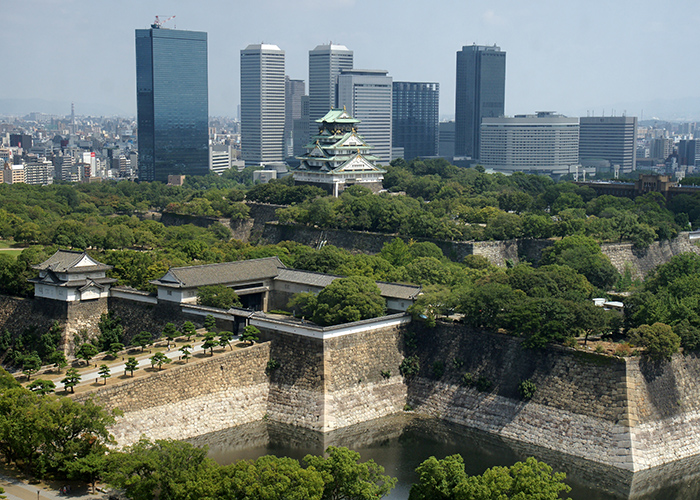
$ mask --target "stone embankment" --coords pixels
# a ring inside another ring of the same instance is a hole
[[[288,240],[293,240],[317,248],[327,244],[353,251],[375,254],[381,251],[382,246],[398,236],[392,235],[366,232],[325,229],[307,226],[298,226],[269,222],[264,225],[262,240],[273,244]],[[454,261],[462,261],[466,255],[483,255],[493,264],[502,267],[510,262],[515,264],[522,261],[538,263],[544,249],[554,244],[554,240],[521,239],[500,241],[447,241],[416,238],[415,241],[430,241],[436,244],[448,258]],[[646,249],[635,249],[631,243],[601,244],[601,251],[609,257],[614,266],[622,273],[629,268],[634,279],[642,278],[657,266],[669,261],[673,256],[686,252],[700,253],[700,247],[690,242],[687,233],[681,233],[678,237],[670,241],[654,242]]]
[[[418,336],[421,367],[420,375],[408,383],[408,402],[416,411],[515,440],[557,450],[600,463],[632,471],[641,470],[700,454],[700,445],[694,437],[700,430],[700,390],[696,382],[700,373],[700,359],[695,355],[676,355],[671,362],[651,362],[644,358],[613,358],[555,347],[542,351],[523,350],[519,339],[467,330],[462,327],[442,326]],[[474,381],[482,378],[490,382],[490,388],[483,392],[460,383],[465,372],[471,373]],[[532,380],[538,389],[530,400],[521,400],[517,385],[524,380]],[[437,381],[434,368],[436,362],[444,362],[445,374]]]
[[[700,454],[700,444],[695,437],[700,431],[700,359],[695,355],[676,355],[671,362],[654,363],[640,357],[615,358],[558,347],[535,351],[523,349],[521,339],[471,330],[461,325],[441,325],[431,330],[415,324],[409,327],[416,337],[421,372],[406,382],[399,374],[399,366],[406,355],[405,328],[391,328],[324,339],[264,331],[265,343],[217,355],[204,361],[171,368],[145,377],[95,389],[92,393],[108,408],[120,408],[125,414],[112,429],[120,444],[134,443],[142,434],[153,439],[172,437],[191,439],[264,419],[325,434],[402,412],[407,403],[417,413],[487,432],[514,441],[560,451],[623,470],[637,471]],[[531,380],[537,388],[531,400],[522,400],[517,385],[523,380]],[[471,373],[472,385],[462,383],[464,373]]]
[[[152,439],[186,439],[244,424],[261,420],[265,417],[269,388],[265,369],[269,356],[269,344],[265,343],[216,355],[210,359],[171,368],[143,377],[99,388],[93,391],[74,396],[78,401],[94,396],[102,406],[110,409],[118,408],[125,414],[111,430],[120,445],[132,444],[143,436]]]
[[[659,265],[669,261],[673,257],[682,253],[689,252],[700,254],[700,247],[690,241],[688,233],[681,233],[677,238],[668,241],[654,242],[646,249],[635,249],[631,243],[605,244],[601,245],[602,252],[609,257],[612,263],[620,273],[625,272],[625,268],[629,268],[634,279],[640,279]]]

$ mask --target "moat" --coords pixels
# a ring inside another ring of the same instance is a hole
[[[416,479],[415,468],[430,455],[439,458],[458,453],[463,456],[467,473],[480,474],[489,467],[510,465],[531,455],[548,463],[557,471],[567,472],[567,484],[573,487],[569,496],[574,500],[608,500],[695,499],[700,496],[700,485],[697,480],[700,472],[700,455],[636,473],[606,466],[544,448],[523,444],[457,425],[409,414],[398,414],[325,434],[263,420],[188,440],[197,445],[209,445],[210,456],[222,465],[241,459],[253,459],[266,454],[291,457],[301,461],[306,454],[321,454],[327,446],[346,446],[359,452],[363,461],[371,459],[385,467],[386,473],[399,479],[398,485],[387,498],[391,500],[407,500],[411,483]]]

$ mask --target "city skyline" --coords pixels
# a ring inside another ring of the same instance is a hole
[[[311,0],[295,2],[264,0],[256,4],[207,0],[200,3],[126,0],[117,7],[87,0],[13,2],[4,11],[5,28],[0,35],[0,42],[9,49],[3,61],[16,77],[4,80],[0,104],[7,107],[10,100],[39,99],[58,105],[68,115],[71,102],[76,102],[76,114],[103,114],[97,108],[110,108],[114,114],[136,115],[133,29],[148,28],[157,13],[163,19],[176,15],[166,26],[209,33],[209,67],[210,115],[235,117],[240,95],[238,53],[249,44],[264,42],[277,45],[286,52],[289,78],[308,81],[308,52],[320,44],[342,44],[354,51],[356,69],[386,69],[396,81],[433,81],[441,84],[441,116],[454,114],[455,76],[454,53],[466,44],[499,45],[508,55],[505,113],[511,115],[549,109],[571,116],[624,114],[650,118],[676,101],[689,99],[693,108],[672,109],[664,119],[700,118],[700,92],[694,84],[700,70],[686,64],[687,47],[695,47],[698,37],[695,27],[700,19],[700,6],[685,0],[676,6],[684,15],[661,18],[652,2],[555,1],[541,0],[518,6],[504,0],[483,4],[449,1],[432,10],[417,2],[342,0],[329,4]],[[21,78],[22,70],[32,68],[32,78]]]

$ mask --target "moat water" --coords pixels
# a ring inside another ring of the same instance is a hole
[[[242,459],[254,459],[267,454],[292,457],[301,461],[306,454],[321,454],[329,446],[344,446],[360,452],[362,461],[372,459],[385,468],[385,473],[398,478],[398,485],[387,498],[393,500],[407,500],[411,484],[417,479],[415,468],[430,455],[439,458],[458,453],[463,456],[467,473],[480,474],[487,468],[495,466],[509,466],[530,456],[546,462],[556,470],[567,473],[566,481],[573,489],[568,496],[575,500],[663,499],[688,500],[700,498],[700,456],[634,474],[544,448],[524,444],[436,420],[401,414],[323,434],[291,426],[264,421],[243,425],[190,440],[195,445],[209,445],[209,455],[220,464],[226,464]]]

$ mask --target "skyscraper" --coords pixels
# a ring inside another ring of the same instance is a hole
[[[209,172],[208,124],[207,33],[167,29],[154,24],[151,29],[140,29],[135,32],[139,162],[139,180],[167,182],[168,174],[205,175]]]
[[[318,46],[309,52],[309,98],[311,134],[315,134],[317,125],[314,121],[325,116],[329,110],[338,106],[336,95],[337,89],[337,80],[342,70],[353,69],[353,51],[342,45],[327,44]]]
[[[385,70],[353,70],[343,70],[338,78],[338,108],[345,107],[348,113],[361,121],[357,130],[367,143],[373,146],[372,154],[377,157],[379,162],[386,164],[390,162],[392,158],[391,144],[392,138],[392,79]]]
[[[455,125],[455,155],[479,158],[480,130],[481,121],[485,117],[499,117],[504,116],[506,53],[496,46],[481,46],[474,45],[463,47],[461,51],[457,51],[456,76]]]
[[[393,103],[392,107],[393,125],[392,147],[402,147],[404,151],[404,158],[410,160],[419,157],[438,156],[439,83],[397,82],[393,82]]]
[[[267,44],[254,44],[241,51],[241,154],[246,166],[263,164],[283,160],[285,156],[284,140],[285,120],[285,52],[275,45]]]
[[[618,165],[621,172],[629,173],[636,169],[636,149],[637,117],[580,117],[580,139],[579,149],[580,161],[583,166],[607,167],[614,171],[614,166]]]
[[[305,82],[302,80],[294,80],[285,75],[285,157],[290,157],[295,155],[293,146],[295,138],[294,135],[294,122],[302,117],[302,98],[305,94]],[[303,140],[308,140],[308,137],[304,137]]]

